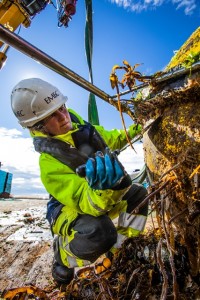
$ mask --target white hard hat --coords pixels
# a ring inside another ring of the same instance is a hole
[[[50,115],[63,105],[67,101],[67,97],[62,94],[58,89],[49,83],[41,79],[37,78],[28,78],[30,79],[25,79],[19,82],[13,89],[11,95],[11,106],[13,111],[15,115],[18,119],[21,126],[24,127],[31,127],[38,122],[44,119]]]

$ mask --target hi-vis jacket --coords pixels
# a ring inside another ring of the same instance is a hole
[[[52,229],[55,234],[66,235],[70,224],[79,214],[89,214],[94,216],[98,216],[106,213],[113,209],[114,206],[120,202],[123,196],[127,191],[129,187],[127,187],[117,190],[110,189],[102,190],[95,190],[91,188],[85,178],[79,177],[70,165],[62,162],[50,154],[51,150],[47,154],[42,148],[38,151],[41,153],[39,161],[41,173],[41,180],[48,193],[52,195],[56,199],[63,205],[62,212],[53,225]],[[75,112],[73,110],[69,109],[71,116],[75,116],[76,121],[78,119],[79,124],[72,119],[73,129],[65,134],[56,136],[50,139],[54,141],[53,146],[61,141],[65,143],[68,148],[66,151],[76,151],[80,152],[75,145],[77,140],[76,135],[81,129],[81,125],[85,124],[84,120]],[[94,127],[103,139],[105,143],[111,150],[120,149],[127,144],[127,140],[124,130],[120,130],[114,129],[107,132],[102,126],[96,125]],[[141,126],[133,124],[129,127],[128,132],[130,139],[134,138],[137,134],[141,132]],[[32,136],[36,141],[38,137],[49,139],[49,138],[40,132],[33,132]],[[67,222],[62,222],[64,218]]]

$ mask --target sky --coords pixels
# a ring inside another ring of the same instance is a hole
[[[117,92],[111,88],[109,78],[113,65],[123,65],[123,60],[129,61],[130,65],[141,64],[137,70],[146,75],[150,75],[165,68],[174,54],[200,24],[200,0],[93,0],[93,58],[92,63],[94,84],[109,95],[113,95]],[[7,54],[8,58],[4,67],[0,72],[0,84],[1,88],[0,103],[0,160],[2,164],[2,169],[13,174],[12,188],[11,193],[15,195],[43,195],[47,194],[40,180],[38,161],[39,154],[34,151],[31,139],[28,130],[21,128],[12,112],[10,104],[10,94],[13,87],[21,80],[25,78],[38,77],[50,82],[59,88],[68,98],[68,106],[74,109],[87,121],[88,92],[82,88],[15,49],[11,47]],[[89,75],[85,52],[84,35],[86,14],[85,9],[85,1],[78,0],[76,13],[70,22],[68,27],[58,27],[57,12],[53,5],[49,5],[32,19],[31,26],[27,28],[23,27],[14,31],[21,37],[85,79],[89,81]],[[108,129],[123,127],[119,112],[112,106],[96,96],[97,106],[101,125]],[[125,166],[127,171],[131,172],[142,167],[144,163],[142,142],[135,144],[136,154],[131,148],[120,154],[120,159]],[[125,121],[126,127],[132,124],[131,118],[125,115]]]

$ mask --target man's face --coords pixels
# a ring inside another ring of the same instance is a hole
[[[45,131],[46,132],[51,135],[54,136],[64,134],[71,130],[72,128],[72,124],[70,116],[68,111],[64,104],[61,107],[43,121],[43,127]]]

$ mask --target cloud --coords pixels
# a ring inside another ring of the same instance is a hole
[[[131,148],[129,147],[125,150],[121,152],[119,156],[119,160],[121,161],[125,168],[128,173],[130,174],[134,172],[134,170],[138,169],[142,169],[142,168],[144,165],[144,156],[143,147],[143,143],[139,142],[140,143],[135,143],[133,146],[135,150],[135,151]]]
[[[176,10],[177,9],[183,8],[186,15],[191,15],[197,7],[196,2],[196,0],[109,0],[112,3],[114,3],[118,5],[119,6],[121,6],[126,9],[131,10],[129,11],[140,12],[149,9],[154,9],[157,7],[161,6],[162,4],[169,3],[169,1],[170,1],[176,6]]]
[[[182,8],[184,8],[184,11],[186,15],[191,15],[196,8],[197,7],[196,5],[196,1],[194,0],[172,0],[173,4],[177,4],[177,9]]]
[[[32,138],[23,137],[23,133],[15,129],[0,128],[0,160],[2,164],[2,170],[12,173],[13,175],[11,194],[16,195],[21,195],[32,194],[36,195],[43,194],[47,194],[40,180],[40,175],[38,159],[39,159],[39,154],[34,150],[32,142]]]

